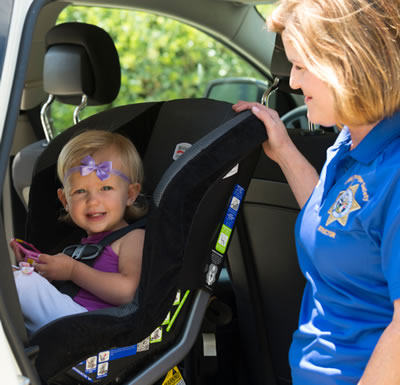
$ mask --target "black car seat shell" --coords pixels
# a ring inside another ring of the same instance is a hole
[[[122,306],[59,319],[45,326],[31,336],[27,349],[39,349],[36,359],[36,368],[45,384],[73,384],[79,381],[85,383],[85,375],[80,374],[79,364],[101,352],[116,349],[131,349],[146,338],[163,322],[168,311],[172,311],[177,292],[185,293],[190,290],[190,296],[184,305],[174,326],[161,343],[152,345],[147,352],[126,357],[109,365],[107,375],[96,379],[97,383],[104,384],[124,376],[132,383],[153,383],[184,357],[196,337],[216,279],[219,274],[224,255],[214,250],[230,199],[238,185],[245,191],[260,151],[260,143],[267,138],[262,123],[248,112],[236,116],[229,103],[203,99],[187,99],[164,102],[146,103],[117,107],[93,116],[71,127],[51,141],[40,155],[34,167],[29,199],[29,208],[25,239],[46,253],[57,253],[69,244],[77,243],[83,234],[81,230],[58,221],[60,206],[55,192],[60,185],[56,175],[56,160],[63,146],[70,138],[83,130],[102,129],[118,132],[130,138],[136,146],[144,161],[145,174],[144,191],[150,202],[140,283],[133,302]],[[193,146],[174,162],[173,156],[176,146],[181,143],[189,143]],[[56,50],[58,43],[63,46],[63,41],[50,45],[54,62],[58,62],[55,57],[59,53],[65,58],[69,53],[76,57],[70,50]],[[76,31],[86,29],[85,25],[55,26],[57,33],[64,27],[63,37],[69,30],[73,35]],[[79,96],[67,95],[66,102],[79,102]],[[85,61],[90,55],[83,54],[81,45],[78,56]],[[76,88],[80,92],[94,89],[86,85]],[[62,89],[53,86],[52,91],[63,95]],[[234,172],[226,176],[233,167]],[[84,66],[85,72],[91,66]],[[106,61],[100,64],[107,67]]]
[[[249,179],[253,168],[240,161],[256,150],[257,154],[252,157],[254,167],[260,143],[265,137],[265,131],[259,121],[248,112],[233,119],[229,119],[205,137],[196,142],[187,152],[167,169],[154,192],[147,222],[142,271],[139,287],[133,303],[115,308],[59,319],[42,328],[31,337],[31,344],[41,347],[37,362],[40,374],[47,380],[55,379],[66,366],[71,366],[95,353],[116,346],[125,346],[140,342],[162,323],[174,299],[178,289],[195,291],[206,286],[205,269],[209,258],[215,258],[212,254],[213,247],[227,204],[227,200],[233,192],[235,180],[245,177]],[[48,197],[35,196],[35,190],[44,188],[40,168],[42,158],[48,163],[48,155],[54,155],[53,163],[44,170],[49,173],[48,167],[52,168],[53,178],[46,177],[51,185],[55,180],[55,148],[66,142],[67,135],[61,135],[52,141],[37,163],[38,186],[34,176],[31,190],[30,239],[35,244],[45,241],[42,235],[58,224],[53,221],[45,222],[37,207],[47,205]],[[195,104],[201,103],[203,107],[217,103],[224,107],[227,103],[212,101],[184,100],[181,104],[193,104],[193,109],[204,117],[205,111]],[[180,107],[180,102],[163,102],[163,109]],[[228,178],[223,178],[238,162],[240,171]],[[62,243],[65,230],[54,234]],[[63,345],[63,349],[54,351],[57,341]],[[86,120],[79,125],[91,127],[91,122]],[[248,180],[242,183],[245,189]],[[41,232],[35,231],[40,226]]]

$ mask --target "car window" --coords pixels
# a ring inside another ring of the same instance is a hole
[[[275,3],[270,4],[258,5],[257,4],[256,8],[259,13],[266,19],[277,6],[279,4]]]
[[[11,18],[13,3],[15,2],[12,0],[1,0],[0,5],[0,75],[2,72],[6,48],[6,44],[8,36]]]
[[[121,89],[118,97],[112,105],[99,107],[87,107],[82,114],[82,119],[104,109],[116,106],[151,101],[168,100],[182,98],[203,97],[210,82],[216,79],[238,77],[246,77],[264,79],[259,73],[239,56],[214,39],[204,33],[173,19],[148,13],[115,9],[92,8],[77,6],[69,6],[59,16],[58,23],[73,21],[83,22],[96,25],[107,31],[113,39],[119,54],[121,66]],[[52,117],[55,134],[72,125],[73,107],[54,102],[52,109]]]

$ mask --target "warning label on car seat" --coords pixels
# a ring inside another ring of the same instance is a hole
[[[168,372],[162,384],[163,385],[185,385],[185,382],[178,368],[176,366]]]
[[[237,184],[234,189],[230,203],[224,219],[224,222],[220,231],[220,232],[215,249],[222,254],[224,254],[226,250],[234,225],[238,212],[239,208],[245,192],[244,188]]]

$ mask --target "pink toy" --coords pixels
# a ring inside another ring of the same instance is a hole
[[[14,238],[11,241],[12,244],[19,248],[24,256],[24,261],[27,262],[32,265],[34,261],[35,262],[39,262],[39,255],[41,254],[39,250],[37,249],[31,244],[20,239]]]

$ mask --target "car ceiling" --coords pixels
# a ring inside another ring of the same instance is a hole
[[[269,75],[269,70],[273,48],[274,35],[267,31],[264,20],[252,4],[257,2],[251,1],[208,0],[104,0],[65,1],[51,1],[42,9],[38,17],[32,43],[27,75],[25,79],[25,86],[21,103],[21,110],[30,109],[40,104],[47,97],[42,89],[42,71],[44,48],[44,37],[48,29],[52,27],[63,8],[71,4],[76,5],[106,7],[129,9],[155,13],[173,18],[197,28],[205,32],[233,49],[246,59],[267,76]]]

